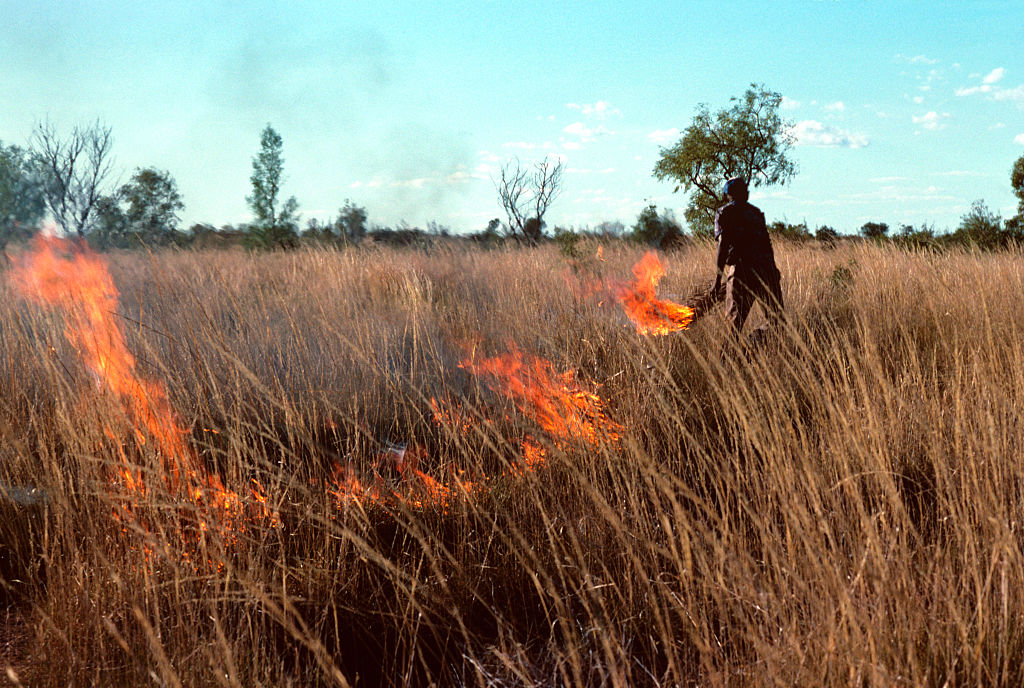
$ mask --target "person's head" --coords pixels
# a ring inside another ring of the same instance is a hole
[[[733,177],[726,182],[724,188],[724,193],[731,201],[746,201],[749,196],[747,185],[745,180],[741,177]]]

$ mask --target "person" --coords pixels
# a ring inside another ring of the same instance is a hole
[[[781,276],[775,262],[773,248],[768,234],[764,215],[759,209],[748,202],[748,187],[743,177],[735,177],[725,182],[724,193],[731,202],[717,210],[715,217],[715,234],[718,244],[714,293],[720,293],[722,279],[725,278],[725,300],[727,316],[737,334],[741,331],[755,300],[761,304],[770,321],[777,322],[782,318]]]

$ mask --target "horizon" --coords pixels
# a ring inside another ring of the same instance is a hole
[[[0,32],[5,61],[0,90],[7,107],[0,121],[0,142],[25,146],[36,122],[49,120],[62,132],[99,119],[113,129],[115,159],[122,184],[136,167],[154,167],[171,172],[185,203],[181,226],[240,224],[252,217],[245,200],[262,127],[271,123],[284,139],[285,196],[296,195],[303,220],[332,218],[347,199],[367,209],[370,224],[425,226],[432,220],[458,233],[480,231],[493,216],[505,220],[491,178],[502,162],[518,157],[525,163],[556,155],[566,164],[563,191],[546,216],[548,230],[618,221],[628,227],[651,202],[682,217],[687,198],[651,175],[661,147],[675,143],[702,102],[715,112],[755,82],[780,93],[797,142],[789,153],[800,171],[788,186],[752,189],[751,199],[772,220],[831,226],[848,235],[868,220],[952,230],[978,198],[1004,218],[1017,211],[1008,176],[1015,159],[1024,154],[1024,60],[1014,49],[1024,10],[1018,3],[995,1],[958,8],[911,1],[894,10],[880,2],[790,0],[767,10],[752,3],[731,4],[728,18],[719,4],[701,3],[678,9],[642,2],[626,12],[609,3],[566,4],[462,2],[429,9],[413,3],[388,3],[385,9],[324,3],[180,3],[170,7],[123,7],[107,2],[66,6],[0,0],[9,22]]]

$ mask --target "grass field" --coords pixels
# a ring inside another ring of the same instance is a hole
[[[254,255],[235,250],[107,255],[121,298],[115,310],[147,402],[134,410],[87,365],[61,311],[23,297],[0,271],[0,480],[9,495],[0,500],[0,661],[12,683],[28,685],[295,686],[332,685],[750,685],[1020,685],[1024,680],[1024,424],[1018,414],[1024,399],[1024,261],[1019,253],[910,253],[875,245],[777,246],[788,318],[782,333],[757,347],[731,341],[717,311],[672,336],[640,337],[611,299],[588,288],[596,279],[627,278],[641,250],[614,243],[570,262],[555,249],[312,250]],[[505,380],[476,366],[518,349],[525,363],[549,361],[561,391],[593,406],[565,422],[599,424],[597,433],[559,432]],[[658,291],[681,300],[712,273],[713,247],[698,245],[663,256],[668,273]],[[141,421],[162,408],[186,431],[179,458]],[[184,500],[167,467],[193,461],[203,495]]]

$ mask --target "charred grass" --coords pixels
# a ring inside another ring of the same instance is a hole
[[[0,650],[9,680],[27,685],[780,685],[1021,685],[1024,677],[1024,544],[1022,540],[1024,352],[1024,262],[1018,253],[907,253],[874,246],[779,247],[788,320],[781,332],[757,344],[731,342],[716,311],[669,338],[639,338],[612,305],[585,294],[588,279],[628,276],[639,251],[605,246],[604,257],[565,262],[554,249],[502,251],[325,250],[256,255],[230,251],[112,254],[111,268],[121,292],[120,315],[142,377],[165,383],[171,404],[204,466],[239,491],[258,479],[279,517],[279,526],[255,522],[226,542],[213,532],[183,546],[192,516],[159,488],[159,457],[116,428],[130,422],[66,343],[62,320],[0,288],[0,588]],[[601,394],[608,415],[624,428],[620,442],[587,447],[552,441],[458,363],[470,352],[501,352],[510,343],[552,361]],[[429,476],[495,476],[484,490],[459,492],[444,504],[339,502],[328,490],[336,464],[391,477],[379,451],[384,441],[407,443]],[[144,522],[116,521],[108,470],[126,454],[151,484]],[[682,301],[706,278],[712,250],[695,246],[666,257],[668,274],[659,291]],[[458,401],[472,423],[459,429],[434,423],[430,398]],[[549,451],[546,467],[516,473],[520,441],[530,434]]]

